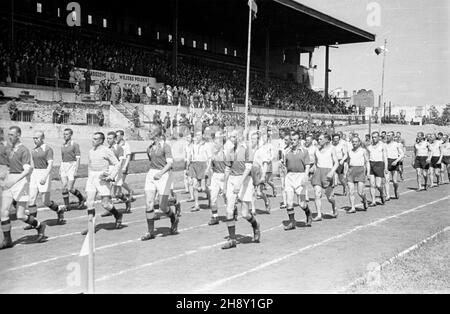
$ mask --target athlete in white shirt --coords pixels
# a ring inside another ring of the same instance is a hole
[[[399,199],[398,186],[399,188],[398,179],[398,175],[399,163],[403,160],[404,156],[403,148],[401,144],[394,140],[394,132],[388,132],[386,139],[386,147],[388,162],[388,168],[389,172],[386,176],[385,191],[386,189],[386,201],[390,200],[390,190],[389,192],[390,185],[390,181],[392,178],[393,183],[395,199]]]

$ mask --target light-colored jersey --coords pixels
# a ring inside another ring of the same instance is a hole
[[[329,146],[322,149],[317,149],[315,153],[316,166],[319,168],[327,168],[331,169],[334,165],[333,160],[333,152],[335,155],[336,151],[333,145],[329,145]]]
[[[383,152],[385,149],[385,145],[387,145],[380,141],[375,145],[373,145],[373,144],[368,147],[369,155],[369,160],[373,162],[380,162],[384,161],[383,156]]]
[[[446,142],[441,145],[441,149],[443,154],[443,156],[450,156],[450,142]]]
[[[439,157],[441,152],[440,149],[441,143],[437,142],[439,141],[434,141],[436,142],[431,143],[429,147],[430,147],[430,152],[431,150],[432,157]]]
[[[386,144],[386,148],[387,156],[388,159],[397,159],[402,155],[403,151],[400,143],[396,142],[397,141],[393,141],[391,142]]]
[[[416,156],[423,157],[428,157],[429,150],[430,150],[429,146],[430,144],[426,141],[421,141],[420,143],[416,143],[414,146],[415,148]]]
[[[368,151],[360,146],[357,150],[352,149],[348,151],[349,159],[349,166],[353,167],[360,166],[365,166],[365,153]]]

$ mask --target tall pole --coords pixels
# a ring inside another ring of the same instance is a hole
[[[177,75],[178,61],[177,57],[178,53],[178,0],[174,0],[175,4],[174,12],[173,27],[173,41],[172,56],[173,74],[176,81],[177,79]]]
[[[325,54],[325,84],[324,93],[325,99],[328,99],[329,80],[329,47],[327,44]]]
[[[11,0],[11,13],[10,17],[11,21],[11,32],[10,37],[11,35],[11,40],[10,45],[11,43],[11,49],[14,49],[14,0]]]
[[[384,104],[384,85],[385,69],[386,51],[387,44],[387,40],[386,38],[384,42],[383,57],[382,74],[382,85],[381,94],[380,105],[383,104]],[[380,118],[380,122],[381,124],[381,120]]]
[[[245,129],[247,129],[249,125],[248,117],[249,101],[249,94],[250,74],[250,64],[251,44],[251,34],[252,14],[252,9],[250,5],[249,7],[249,16],[248,37],[247,58],[246,80],[246,84],[245,105]]]
[[[95,243],[94,239],[95,235],[95,211],[95,209],[88,210],[88,241],[89,245],[88,266],[88,294],[95,294],[95,255],[94,250]]]

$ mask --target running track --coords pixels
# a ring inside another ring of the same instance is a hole
[[[341,209],[339,219],[328,219],[313,224],[312,228],[302,227],[305,218],[302,212],[296,207],[297,230],[285,232],[282,225],[287,223],[287,213],[278,209],[280,198],[271,198],[273,211],[270,215],[258,214],[257,218],[261,225],[262,233],[261,244],[251,243],[252,230],[248,222],[241,218],[237,222],[237,234],[241,242],[236,249],[223,251],[219,248],[226,241],[227,229],[225,223],[209,227],[210,210],[206,209],[196,213],[189,213],[191,203],[183,202],[178,235],[168,237],[170,223],[166,218],[155,223],[159,236],[154,240],[142,242],[138,239],[146,230],[143,198],[139,196],[133,204],[133,214],[124,215],[124,224],[128,226],[120,230],[112,230],[113,217],[100,218],[101,208],[97,209],[98,216],[97,221],[103,229],[96,233],[96,293],[298,293],[319,292],[339,292],[350,283],[366,273],[368,264],[373,262],[382,263],[398,253],[450,225],[450,185],[445,185],[423,192],[416,192],[415,174],[408,159],[405,163],[405,180],[400,186],[401,200],[392,200],[385,205],[372,208],[365,212],[347,215],[344,208],[348,205],[348,197],[339,196],[343,188],[337,187],[337,204]],[[78,256],[84,237],[78,233],[87,226],[85,210],[67,212],[66,217],[67,225],[54,226],[55,213],[42,209],[38,216],[49,224],[47,231],[48,241],[40,244],[32,243],[35,231],[22,231],[23,223],[13,222],[13,237],[17,243],[14,248],[0,252],[0,293],[56,293],[73,292],[67,286],[66,279],[69,273],[66,268],[69,263],[78,261]],[[324,198],[324,213],[330,212],[330,207]],[[262,200],[257,200],[257,208],[263,208]],[[187,199],[187,194],[177,194],[180,199]],[[133,182],[143,181],[143,176],[134,178]],[[175,187],[181,188],[181,179]],[[118,209],[123,209],[125,205],[119,204]],[[312,200],[309,207],[314,211]],[[219,215],[224,215],[222,206]],[[80,187],[84,180],[79,180]]]

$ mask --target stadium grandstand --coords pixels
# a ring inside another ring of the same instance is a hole
[[[102,103],[102,110],[111,111],[110,106],[114,107],[134,126],[143,125],[135,120],[153,121],[154,108],[147,105],[159,105],[158,110],[169,112],[175,118],[175,108],[179,105],[187,114],[189,108],[225,112],[244,112],[245,80],[248,12],[247,1],[241,0],[152,1],[147,3],[136,1],[79,1],[71,8],[68,1],[46,0],[19,0],[1,2],[0,81],[5,97],[32,94],[37,102],[47,100],[46,110],[63,105],[66,109],[62,122],[76,124],[94,124],[100,120],[95,105]],[[251,116],[254,121],[259,114],[281,118],[292,117],[300,118],[309,115],[350,115],[355,113],[343,103],[328,96],[328,70],[325,76],[325,94],[321,95],[311,89],[312,58],[316,47],[325,46],[328,65],[329,46],[375,41],[374,35],[291,0],[259,0],[257,17],[253,22],[250,88]],[[90,111],[80,121],[70,117],[70,108],[75,108],[77,103],[89,104]],[[49,99],[39,99],[35,90],[56,91]],[[39,114],[18,114],[19,120],[32,122]],[[56,122],[54,117],[38,122]],[[109,112],[105,125],[111,124]],[[120,16],[111,12],[123,12]]]

